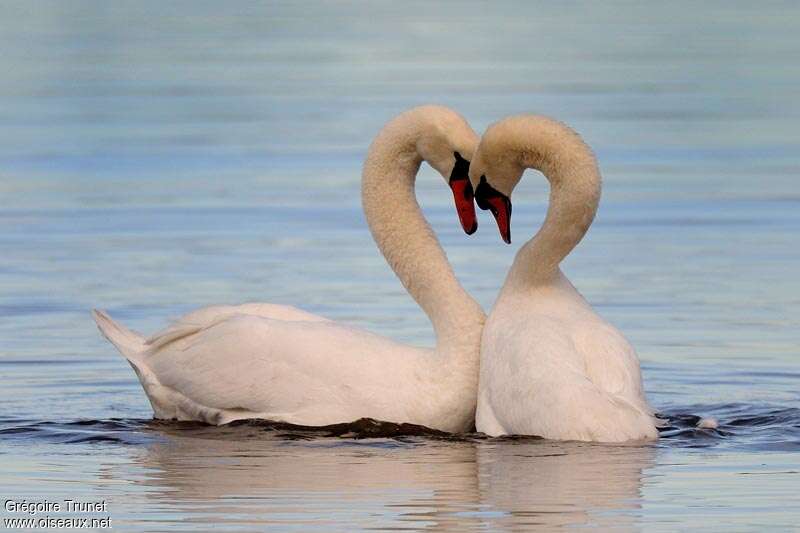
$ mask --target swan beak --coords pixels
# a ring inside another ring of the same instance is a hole
[[[510,227],[510,219],[512,211],[512,205],[509,197],[493,188],[486,180],[485,176],[481,176],[481,180],[475,192],[475,201],[482,210],[490,210],[496,221],[501,237],[507,244],[511,244]]]
[[[469,179],[463,179],[453,180],[451,177],[450,186],[454,197],[455,205],[462,228],[469,236],[476,232],[478,225],[474,202],[474,198],[473,189]]]
[[[463,158],[459,152],[454,152],[455,159],[455,163],[449,179],[449,184],[454,196],[455,205],[461,225],[464,230],[468,235],[472,235],[477,229],[478,225],[474,202],[474,191],[468,175],[469,169],[469,161]]]

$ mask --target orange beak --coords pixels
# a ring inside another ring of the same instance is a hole
[[[486,210],[490,210],[496,221],[501,237],[507,244],[511,244],[510,229],[510,220],[512,209],[512,205],[509,197],[493,188],[486,180],[485,176],[481,176],[481,180],[474,194],[476,202],[481,209]]]
[[[468,235],[472,235],[477,229],[478,225],[474,202],[474,198],[473,189],[469,179],[454,180],[450,179],[450,186],[453,193],[455,205],[462,228]]]
[[[449,180],[449,184],[453,193],[456,210],[463,229],[468,235],[472,235],[477,229],[478,225],[474,202],[474,193],[473,188],[468,176],[469,166],[469,161],[465,160],[458,152],[454,152],[456,161]]]

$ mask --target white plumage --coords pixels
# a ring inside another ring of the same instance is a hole
[[[541,230],[519,250],[498,298],[487,319],[482,338],[479,391],[476,424],[478,430],[491,435],[517,434],[536,435],[551,439],[612,442],[657,438],[657,421],[644,396],[639,361],[633,348],[616,328],[598,316],[558,268],[560,262],[582,238],[594,218],[600,195],[600,175],[591,151],[574,131],[558,122],[538,116],[510,117],[490,127],[482,138],[469,173],[476,188],[482,178],[496,190],[508,198],[527,167],[541,170],[551,183],[550,206]]]
[[[373,141],[363,170],[362,195],[365,213],[375,240],[395,272],[432,321],[438,339],[435,349],[412,347],[290,307],[266,304],[208,307],[189,314],[147,339],[115,323],[107,314],[97,311],[93,314],[102,333],[119,349],[135,370],[158,418],[201,421],[220,425],[237,419],[260,418],[306,425],[326,425],[369,417],[392,422],[408,422],[448,431],[467,431],[473,425],[477,386],[480,333],[484,318],[482,309],[460,286],[431,228],[424,219],[414,196],[414,181],[421,161],[426,160],[447,179],[455,164],[454,151],[470,158],[477,144],[477,136],[462,117],[447,108],[428,106],[408,111],[391,121]]]

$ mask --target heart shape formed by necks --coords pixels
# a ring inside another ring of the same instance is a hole
[[[482,175],[474,194],[476,202],[481,209],[491,211],[496,221],[501,237],[507,244],[511,244],[510,227],[510,219],[512,211],[512,205],[509,197],[497,190],[488,183],[485,175]]]

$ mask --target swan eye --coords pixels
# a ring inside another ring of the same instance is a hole
[[[482,210],[492,210],[491,204],[487,200],[492,197],[496,196],[499,193],[488,183],[485,175],[481,175],[479,183],[475,191],[475,201]]]
[[[470,162],[462,157],[459,152],[455,151],[454,154],[455,160],[455,164],[451,173],[450,180],[457,179],[468,179],[468,175]]]

